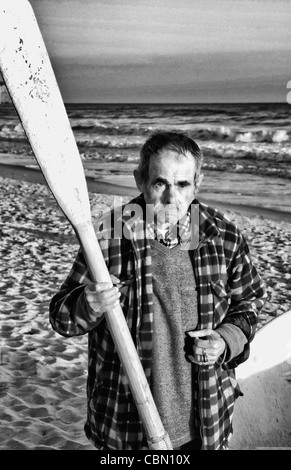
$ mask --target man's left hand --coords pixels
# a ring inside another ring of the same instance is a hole
[[[226,349],[226,344],[224,340],[217,331],[209,329],[202,329],[204,330],[192,331],[187,332],[187,335],[193,339],[193,354],[187,354],[190,361],[199,365],[211,365],[217,362]]]

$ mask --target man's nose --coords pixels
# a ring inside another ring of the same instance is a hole
[[[176,189],[174,185],[173,186],[169,186],[166,191],[165,197],[166,201],[165,200],[166,204],[172,204],[176,202]]]

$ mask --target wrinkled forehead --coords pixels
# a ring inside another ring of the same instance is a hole
[[[188,152],[186,154],[178,153],[174,151],[170,150],[164,150],[159,154],[152,157],[150,161],[149,170],[149,175],[150,179],[159,177],[167,179],[184,180],[193,181],[196,173],[196,162],[192,154]]]

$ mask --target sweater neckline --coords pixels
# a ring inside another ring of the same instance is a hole
[[[172,255],[181,250],[181,245],[180,243],[175,246],[171,248],[168,247],[164,245],[157,240],[156,239],[152,239],[150,240],[151,246],[152,248],[163,253],[168,255]]]

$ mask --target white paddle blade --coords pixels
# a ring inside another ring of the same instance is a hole
[[[0,69],[27,136],[39,165],[59,205],[73,226],[91,219],[90,207],[84,170],[75,140],[44,42],[31,6],[27,0],[1,0],[0,5]]]
[[[238,366],[236,370],[236,378],[243,380],[255,375],[273,368],[286,361],[291,366],[291,311],[289,311],[277,317],[276,317],[258,330],[254,339],[250,346],[251,350],[249,359],[244,363]]]

